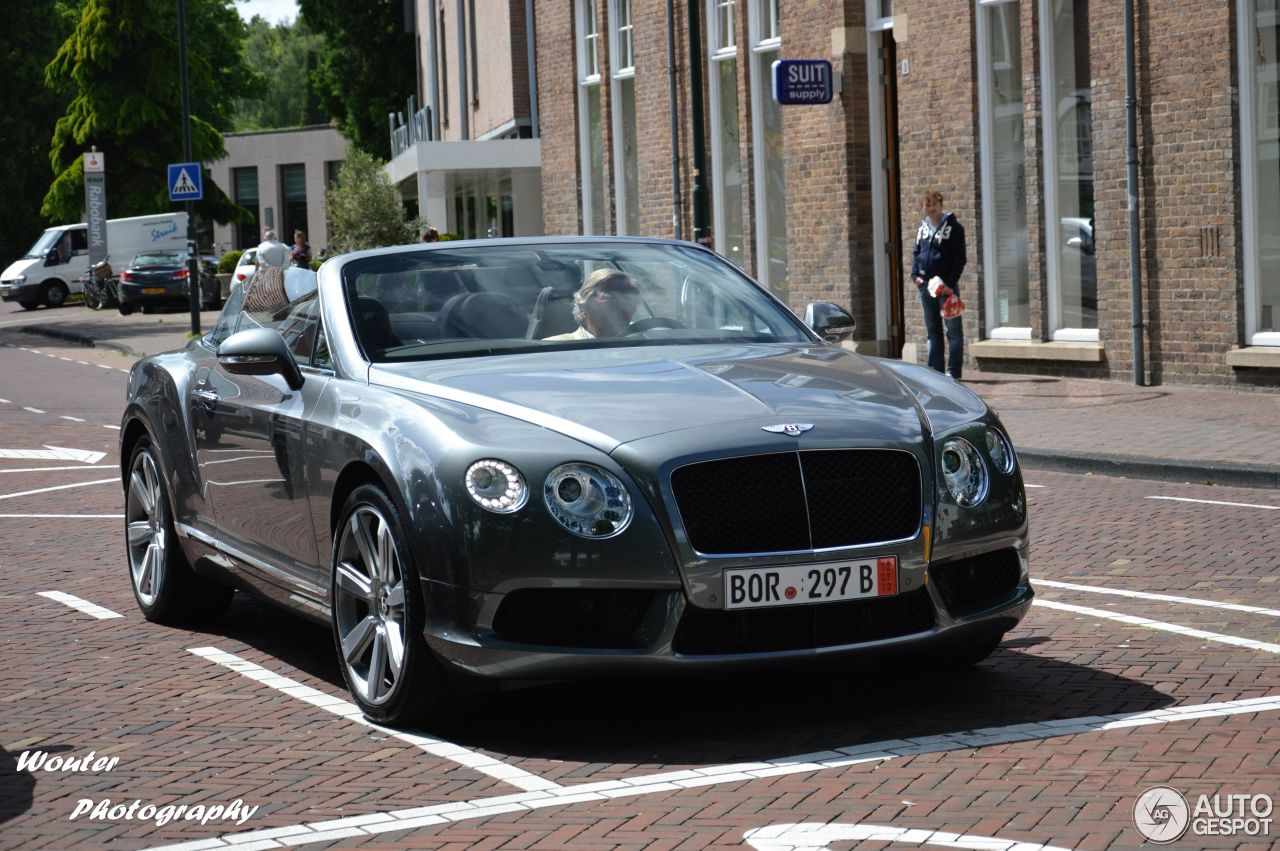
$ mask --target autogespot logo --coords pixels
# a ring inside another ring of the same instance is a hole
[[[1149,840],[1156,843],[1168,843],[1179,839],[1185,832],[1188,826],[1190,813],[1188,804],[1184,796],[1176,790],[1165,786],[1155,786],[1142,793],[1135,802],[1133,813],[1135,826]]]

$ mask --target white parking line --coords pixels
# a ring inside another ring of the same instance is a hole
[[[1202,599],[1163,594],[1084,585],[1041,579],[1035,579],[1034,585],[1086,592],[1121,596],[1125,597],[1216,608],[1270,616],[1280,618],[1280,610],[1270,609],[1242,604],[1226,603]]]
[[[0,519],[30,518],[37,519],[82,519],[123,519],[125,515],[121,514],[50,514],[28,513],[24,514],[12,513],[0,513]]]
[[[11,401],[7,399],[0,398],[0,404],[11,404]]]
[[[17,473],[36,472],[55,471],[82,470],[115,469],[117,465],[111,464],[103,465],[85,465],[69,466],[26,468],[16,468],[0,470],[0,474],[5,473]]]
[[[1280,654],[1280,644],[1264,642],[1202,630],[1110,611],[1096,609],[1037,598],[1034,605],[1070,612],[1086,616],[1111,620],[1155,630],[1169,632],[1199,639],[1273,653]]]
[[[85,422],[85,420],[74,416],[66,415],[60,415],[60,418],[71,421],[76,422]]]
[[[1237,507],[1254,508],[1268,510],[1280,510],[1280,506],[1242,503],[1234,502],[1167,496],[1147,496],[1148,499],[1174,501],[1192,503]]]
[[[123,615],[72,595],[56,591],[41,591],[38,595],[64,604],[98,619],[105,619],[122,618]]]
[[[990,851],[1071,851],[1064,848],[1030,842],[917,828],[911,829],[861,823],[790,823],[772,825],[746,831],[743,836],[745,842],[758,851],[829,851],[828,845],[835,842],[864,841],[918,845],[935,845],[944,847]]]
[[[44,414],[48,412],[37,408],[25,406],[22,409],[29,412],[37,414]]]
[[[256,664],[213,647],[188,648],[194,654],[353,722],[373,728],[412,744],[428,753],[460,764],[529,792],[534,791],[554,791],[562,788],[557,784],[495,759],[448,742],[384,727],[366,719],[356,705],[272,672]]]
[[[119,482],[118,478],[107,479],[71,484],[55,486],[10,494],[0,495],[0,500],[4,500],[42,493],[106,483],[115,482]]]
[[[121,427],[117,425],[111,425],[107,424],[102,426],[107,429],[116,430],[120,430]]]
[[[590,801],[601,801],[793,774],[801,774],[910,756],[939,753],[1133,727],[1159,725],[1202,718],[1280,711],[1280,694],[1220,703],[1180,706],[1141,712],[1034,722],[913,738],[890,740],[756,762],[716,766],[564,787],[552,790],[461,801],[239,833],[156,848],[152,851],[190,851],[229,847],[246,848],[242,843],[261,842],[261,848],[298,846],[349,837],[362,837],[428,826],[486,818],[503,813],[528,811]]]

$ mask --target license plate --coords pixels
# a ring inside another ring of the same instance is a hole
[[[812,565],[794,565],[756,568],[728,569],[724,571],[725,609],[739,609],[833,602],[897,594],[898,563],[896,555],[857,561],[840,562]]]
[[[168,291],[163,287],[143,287],[142,293],[146,295],[163,295]]]

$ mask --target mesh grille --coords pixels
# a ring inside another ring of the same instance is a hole
[[[507,594],[499,607],[494,620],[494,631],[501,638],[515,642],[566,647],[592,647],[623,648],[640,646],[648,639],[638,633],[642,620],[657,592],[637,590],[569,589],[522,589]]]
[[[695,551],[706,554],[760,553],[851,546],[913,537],[920,524],[921,484],[918,463],[910,453],[892,450],[834,450],[767,454],[693,464],[678,469],[672,473],[672,488],[688,538]]]
[[[951,615],[962,616],[978,612],[999,604],[1009,598],[1016,590],[1020,574],[1020,562],[1015,550],[1005,549],[958,561],[930,566],[929,573]]]
[[[737,611],[706,610],[690,607],[685,610],[673,641],[673,650],[679,655],[707,655],[772,652],[848,645],[924,632],[935,626],[935,613],[926,591],[922,589],[897,596],[835,603]]]

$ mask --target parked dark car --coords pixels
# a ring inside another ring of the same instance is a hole
[[[177,623],[218,615],[239,587],[330,626],[341,669],[356,701],[370,718],[396,724],[421,721],[451,702],[456,674],[525,680],[607,673],[693,671],[814,661],[836,670],[851,659],[915,658],[937,665],[969,665],[986,657],[1031,606],[1025,490],[1009,438],[994,412],[963,385],[914,364],[864,357],[830,343],[851,333],[853,319],[834,305],[819,302],[806,311],[813,328],[721,257],[692,243],[622,238],[547,238],[436,243],[359,252],[332,259],[318,273],[289,268],[283,280],[259,275],[233,293],[214,329],[182,350],[141,359],[131,372],[120,436],[128,560],[135,597],[147,619]],[[621,318],[609,336],[586,334],[599,310]]]
[[[120,273],[118,289],[118,309],[121,314],[129,314],[138,308],[149,309],[153,307],[189,307],[189,279],[188,256],[185,252],[167,251],[153,251],[136,255],[125,269]],[[201,259],[197,261],[200,284],[200,306],[202,310],[216,309],[221,306],[221,293],[215,273],[217,267],[211,267]]]

